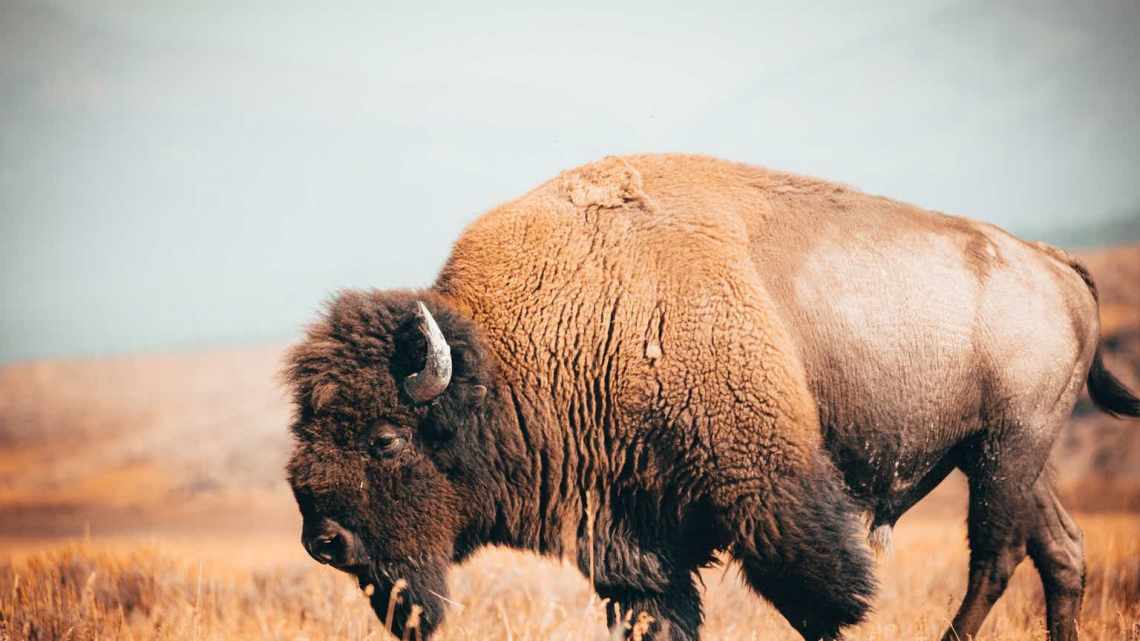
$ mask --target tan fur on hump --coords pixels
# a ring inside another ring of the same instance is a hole
[[[597,208],[616,208],[631,203],[652,208],[651,202],[643,190],[641,174],[622,158],[610,156],[600,161],[564,172],[558,177],[558,189],[576,206],[584,209]]]
[[[820,438],[815,407],[806,389],[802,369],[750,255],[743,209],[731,186],[741,168],[695,158],[611,157],[565,172],[551,182],[478,218],[461,236],[435,287],[484,330],[512,388],[531,398],[522,399],[551,426],[571,426],[591,435],[607,425],[616,441],[641,441],[648,415],[665,424],[669,441],[692,451],[692,465],[707,466],[725,478],[706,481],[717,488],[715,500],[732,505],[741,494],[765,495],[776,478],[804,469],[818,449]],[[667,171],[669,163],[688,167],[692,172]],[[650,175],[657,192],[648,189]]]

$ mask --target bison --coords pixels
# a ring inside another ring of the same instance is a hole
[[[411,614],[426,637],[443,619],[447,569],[489,543],[574,559],[600,596],[611,599],[610,626],[639,614],[654,639],[696,640],[702,616],[696,571],[723,558],[739,563],[744,578],[808,640],[832,639],[866,615],[875,590],[870,540],[881,540],[898,518],[956,468],[969,478],[969,589],[945,639],[974,636],[1023,557],[1032,557],[1044,582],[1048,632],[1055,641],[1075,640],[1085,572],[1080,530],[1059,502],[1045,467],[1051,447],[1085,384],[1097,406],[1117,415],[1140,416],[1138,399],[1101,365],[1096,290],[1086,269],[1058,248],[1019,240],[993,225],[925,210],[828,182],[699,156],[648,155],[609,158],[568,171],[480,217],[461,236],[433,286],[419,291],[343,291],[290,354],[285,374],[295,402],[294,449],[287,473],[303,519],[302,543],[315,559],[356,576],[377,615],[401,636]]]

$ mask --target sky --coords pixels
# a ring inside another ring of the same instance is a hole
[[[0,361],[207,348],[294,339],[338,288],[422,287],[431,283],[455,238],[474,217],[564,169],[611,154],[662,151],[697,152],[827,178],[923,206],[995,222],[1020,234],[1069,245],[1140,239],[1140,5],[1135,0],[1072,2],[894,2],[746,3],[576,2],[572,8],[520,3],[344,2],[331,9],[310,2],[0,0]]]

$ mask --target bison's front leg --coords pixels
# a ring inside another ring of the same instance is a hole
[[[610,601],[607,605],[607,624],[611,630],[624,631],[624,639],[647,641],[697,641],[702,616],[700,596],[695,587],[690,573],[683,577],[678,577],[660,592],[646,592],[630,587],[598,587],[598,594]]]
[[[786,478],[782,492],[773,490],[754,501],[742,501],[732,521],[741,527],[741,537],[732,552],[741,563],[747,583],[771,602],[806,641],[834,640],[841,637],[841,629],[861,621],[869,609],[875,586],[872,560],[857,508],[845,493],[841,479],[829,462],[821,460],[814,471]]]
[[[592,583],[599,596],[608,600],[607,617],[609,628],[618,632],[617,638],[645,641],[696,641],[702,617],[700,595],[695,585],[696,570],[711,558],[714,542],[709,536],[683,536],[674,540],[662,540],[657,533],[637,530],[635,523],[614,523],[609,514],[603,511],[594,525],[595,536],[583,538],[579,543],[578,567]],[[700,533],[698,529],[688,524],[677,524],[670,532]]]

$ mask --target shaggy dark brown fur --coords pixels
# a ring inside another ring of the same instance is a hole
[[[311,553],[373,585],[372,604],[380,619],[388,618],[388,594],[398,578],[409,582],[393,616],[398,636],[413,604],[422,607],[421,629],[428,634],[443,618],[446,568],[482,545],[494,543],[573,558],[601,595],[654,617],[654,639],[696,640],[702,615],[694,572],[723,550],[740,563],[746,580],[808,639],[831,639],[864,616],[875,591],[864,516],[880,535],[956,466],[971,477],[971,586],[948,637],[974,635],[1017,563],[1028,553],[1043,572],[1051,635],[1073,640],[1083,573],[1079,531],[1057,501],[1042,469],[1053,440],[1087,378],[1096,400],[1121,415],[1136,415],[1136,399],[1099,365],[1096,305],[1086,273],[1059,250],[1026,244],[989,225],[928,212],[827,183],[700,157],[643,156],[609,159],[570,171],[482,217],[462,236],[435,286],[425,291],[343,292],[290,356],[287,374],[296,402],[296,446],[288,474],[305,522],[304,540]],[[416,301],[434,316],[450,348],[454,372],[443,394],[426,404],[409,399],[401,382],[424,367],[426,347]]]

